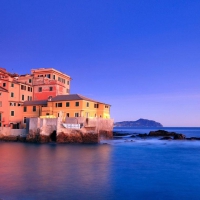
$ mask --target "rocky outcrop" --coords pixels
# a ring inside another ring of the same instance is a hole
[[[97,133],[92,133],[94,132],[88,133],[84,133],[78,130],[76,130],[72,131],[69,135],[69,133],[64,133],[62,132],[57,135],[57,143],[97,143],[99,142],[99,138]]]
[[[149,136],[173,136],[177,134],[178,133],[173,132],[169,132],[164,130],[159,130],[155,131],[151,131],[149,132]]]
[[[184,140],[186,138],[185,135],[181,134],[175,134],[174,136],[174,140]]]

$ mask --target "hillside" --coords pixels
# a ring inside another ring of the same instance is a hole
[[[144,119],[138,119],[140,120],[132,121],[126,121],[118,122],[114,123],[114,126],[117,127],[163,127],[163,125],[162,124],[152,120]]]

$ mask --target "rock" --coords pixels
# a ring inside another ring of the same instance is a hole
[[[129,136],[132,138],[133,138],[137,137],[134,135]]]
[[[139,134],[136,136],[141,137],[145,137],[149,136],[149,135],[145,133],[143,134]]]
[[[173,139],[169,136],[165,136],[165,137],[160,138],[160,140],[171,140]]]
[[[160,130],[156,131],[151,131],[149,132],[149,136],[173,136],[177,134],[174,132],[170,132],[163,130]]]
[[[86,133],[82,133],[82,132],[78,130],[76,130],[72,131],[70,134],[64,133],[62,132],[58,134],[57,138],[57,142],[60,143],[98,143],[99,141],[99,137],[97,133],[93,132]]]
[[[185,139],[189,140],[200,140],[200,138],[198,137],[192,137],[188,138]]]
[[[184,140],[185,139],[185,135],[181,134],[175,134],[174,136],[174,140]]]
[[[18,141],[18,136],[14,136],[10,135],[11,136],[4,136],[0,138],[1,141],[11,142],[15,141],[14,142]]]
[[[113,132],[113,136],[127,136],[131,134],[128,133],[123,133],[117,132]]]

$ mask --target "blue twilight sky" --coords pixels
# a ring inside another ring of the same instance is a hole
[[[200,48],[200,0],[164,0],[160,1],[154,0],[27,0],[0,0],[0,66],[12,72],[16,72],[20,74],[29,73],[32,68],[53,67],[71,76],[73,80],[71,84],[71,93],[77,93],[111,104],[111,114],[115,121],[132,120],[143,118],[155,120],[166,126],[200,126]]]

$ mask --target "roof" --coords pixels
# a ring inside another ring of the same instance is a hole
[[[36,105],[47,105],[47,100],[35,100],[33,101],[25,101],[23,105],[25,106]]]
[[[55,102],[56,101],[66,101],[79,100],[83,100],[90,101],[98,103],[100,103],[108,105],[110,104],[103,103],[89,98],[88,98],[79,94],[70,94],[68,95],[58,95],[55,97],[53,97],[51,101]]]

